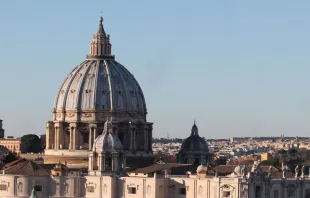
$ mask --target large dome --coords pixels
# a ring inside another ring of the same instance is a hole
[[[85,61],[75,67],[67,76],[57,93],[54,105],[54,113],[60,113],[55,116],[54,120],[67,120],[70,116],[77,112],[81,113],[80,117],[91,117],[90,113],[97,112],[111,112],[118,113],[119,117],[133,117],[132,114],[137,118],[145,120],[146,113],[146,105],[143,93],[136,79],[124,66],[117,62],[111,52],[110,36],[105,33],[102,23],[102,18],[100,18],[99,28],[97,32],[93,37],[90,49],[90,53]],[[111,114],[103,114],[95,117],[101,117],[105,120]],[[60,114],[64,112],[68,113],[63,116]]]
[[[93,109],[105,111],[128,111],[145,113],[146,109],[146,106],[142,90],[133,75],[121,64],[114,60],[87,60],[73,69],[73,70],[66,78],[59,91],[56,98],[54,107],[57,111],[63,109],[70,110],[93,110]]]
[[[147,113],[145,99],[141,88],[134,76],[121,64],[115,60],[115,56],[112,53],[112,46],[110,42],[110,35],[106,34],[103,25],[103,18],[100,16],[98,30],[92,37],[90,45],[90,53],[86,56],[86,60],[78,65],[66,76],[57,93],[54,102],[52,114],[53,118],[46,125],[46,145],[45,154],[48,156],[86,156],[88,152],[94,149],[97,151],[109,151],[122,150],[126,155],[126,161],[128,166],[136,167],[141,165],[141,158],[145,165],[153,163],[152,140],[152,128],[153,123],[148,122],[146,117]],[[107,132],[105,124],[107,120],[110,120],[113,132]]]

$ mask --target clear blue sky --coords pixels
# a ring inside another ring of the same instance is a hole
[[[92,34],[96,32],[100,11],[103,12],[105,31],[111,35],[112,49],[118,61],[127,67],[135,76],[143,89],[147,102],[149,121],[154,122],[154,137],[166,136],[168,131],[171,137],[188,137],[195,115],[200,134],[209,138],[218,138],[236,136],[264,136],[284,134],[288,136],[309,136],[310,128],[310,69],[309,65],[310,39],[310,1],[267,0],[263,1],[208,1],[204,0],[186,1],[179,0],[135,1],[99,1],[65,0],[43,1],[39,0],[25,1],[10,0],[1,2],[0,9],[0,118],[4,120],[4,126],[7,135],[20,136],[27,133],[44,134],[46,121],[52,118],[51,112],[54,98],[65,76],[74,67],[85,59],[88,52]]]

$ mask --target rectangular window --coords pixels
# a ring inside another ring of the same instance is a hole
[[[0,191],[7,191],[7,185],[4,184],[0,184]]]
[[[87,186],[87,192],[94,192],[94,188],[95,190],[94,186]]]
[[[180,194],[182,195],[186,195],[186,188],[180,188],[179,191]]]
[[[256,186],[255,193],[255,197],[261,197],[261,187],[260,186]]]
[[[290,190],[289,188],[288,193],[289,198],[290,197],[294,196],[294,190]]]
[[[35,185],[34,187],[35,191],[39,191],[37,192],[42,191],[42,186],[40,185]]]
[[[223,194],[223,198],[230,198],[231,196],[231,195],[230,191],[224,191]]]
[[[278,198],[279,194],[278,196],[279,193],[278,190],[274,190],[274,198]]]
[[[87,144],[88,142],[89,144],[89,135],[86,133],[84,133],[83,136],[83,143]]]
[[[129,187],[128,190],[128,194],[136,194],[136,188],[134,187]]]

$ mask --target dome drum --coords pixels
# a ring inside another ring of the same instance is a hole
[[[83,122],[87,123],[89,122],[100,123],[104,123],[109,117],[113,117],[113,120],[119,122],[145,122],[146,118],[145,114],[140,112],[116,111],[113,112],[109,111],[86,110],[82,111],[74,110],[69,110],[65,112],[60,111],[58,110],[54,110],[53,113],[53,121],[58,122]]]

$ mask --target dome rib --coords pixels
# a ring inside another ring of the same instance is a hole
[[[92,92],[94,92],[94,83],[95,83],[93,74],[94,74],[99,61],[93,61],[92,63],[86,71],[84,76],[83,81],[81,84],[81,91],[79,91],[80,96],[77,98],[79,99],[78,106],[79,107],[82,109],[92,109],[93,102],[90,101],[94,101],[93,94]]]
[[[132,84],[136,86],[131,88],[135,90],[137,90],[138,89],[140,93],[138,95],[135,91],[134,93],[135,97],[137,103],[142,103],[142,105],[140,109],[140,104],[138,108],[138,109],[144,111],[146,115],[147,111],[146,110],[146,104],[142,89],[141,88],[139,84],[135,78],[134,78],[133,74],[131,74],[127,68],[122,65],[118,63],[119,66],[123,68],[122,69],[126,72],[128,77],[130,78],[128,78],[130,82],[130,84]],[[142,97],[142,101],[138,100]],[[133,104],[130,106],[134,106]],[[136,108],[135,106],[134,109]]]
[[[93,109],[96,109],[97,107],[97,93],[98,89],[97,84],[99,83],[97,83],[99,80],[99,74],[100,76],[99,72],[101,60],[97,61],[99,62],[96,66],[95,70],[97,71],[93,74],[95,75],[94,77],[95,81],[94,83],[93,98]]]
[[[107,75],[109,89],[110,105],[110,110],[112,111],[114,110],[113,99],[114,99],[113,95],[114,93],[112,89],[111,80],[111,75],[109,67],[106,60],[104,60],[104,63]]]
[[[58,94],[59,95],[56,103],[58,104],[56,105],[55,104],[56,109],[63,108],[67,107],[66,106],[67,99],[69,90],[74,79],[76,74],[82,69],[81,65],[83,65],[88,61],[84,61],[83,63],[75,67],[72,71],[67,77],[64,82],[59,91]],[[63,89],[66,85],[66,83],[68,80],[68,84],[63,94],[62,100],[63,101],[59,101],[59,97]],[[59,104],[59,102],[63,103],[61,104]],[[61,105],[60,108],[58,105]],[[76,70],[75,72],[73,71]],[[75,73],[72,73],[73,72]]]
[[[87,67],[81,77],[82,77],[82,80],[79,81],[79,83],[77,83],[77,87],[76,92],[78,93],[74,96],[77,97],[72,101],[75,101],[76,102],[72,104],[76,105],[72,107],[75,109],[78,109],[82,107],[83,104],[81,103],[83,95],[85,94],[84,92],[84,88],[85,82],[89,73],[90,69],[91,71],[92,65],[96,62],[92,61]]]
[[[129,110],[130,105],[132,100],[131,99],[131,98],[128,88],[132,86],[128,86],[124,77],[124,72],[114,63],[116,63],[115,61],[111,61],[111,63],[115,69],[118,74],[118,78],[120,78],[120,82],[122,82],[118,85],[123,87],[122,88],[122,89],[124,93],[121,93],[125,95],[125,98],[127,98],[127,100],[124,100],[124,105],[126,108],[126,110]],[[123,96],[122,97],[123,99]]]

